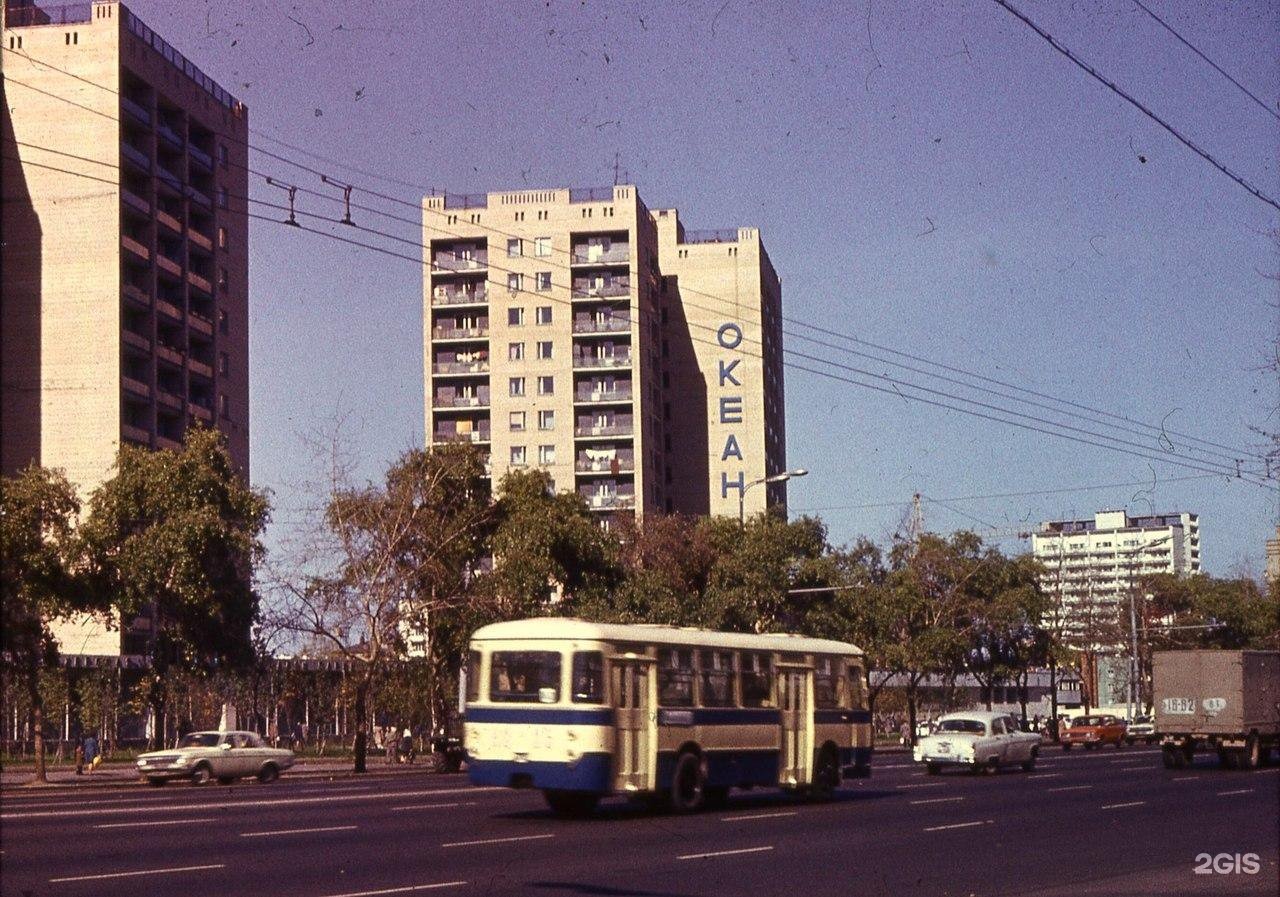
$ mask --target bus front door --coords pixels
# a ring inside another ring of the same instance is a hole
[[[795,787],[810,784],[812,780],[813,746],[813,671],[811,667],[780,665],[778,669],[779,693],[781,712],[781,745],[779,765],[779,784],[785,787]]]
[[[613,788],[620,792],[641,792],[655,788],[656,771],[656,716],[653,698],[654,670],[652,659],[633,657],[610,658],[610,686],[615,718],[615,742],[613,756]]]

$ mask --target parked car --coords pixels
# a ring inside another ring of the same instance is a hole
[[[1126,726],[1123,720],[1111,715],[1090,715],[1077,717],[1059,734],[1064,751],[1069,751],[1075,744],[1083,745],[1087,750],[1110,743],[1119,748],[1124,742],[1126,734]]]
[[[1038,734],[1021,731],[1016,720],[1007,714],[985,711],[971,711],[944,715],[937,721],[932,734],[922,739],[913,751],[914,761],[925,763],[927,774],[938,774],[944,766],[959,766],[975,771],[994,771],[1003,765],[1019,764],[1028,772],[1035,766],[1041,740]]]
[[[1149,716],[1139,716],[1127,725],[1125,740],[1127,744],[1132,745],[1140,739],[1149,745],[1154,743],[1157,739],[1154,718]]]
[[[275,780],[281,772],[295,764],[293,751],[268,747],[256,733],[244,731],[213,732],[193,732],[183,737],[174,749],[149,752],[139,756],[136,765],[141,776],[149,785],[160,786],[173,779],[187,779],[197,786],[214,779],[223,784],[229,784],[239,778],[256,777],[259,782],[268,783]]]

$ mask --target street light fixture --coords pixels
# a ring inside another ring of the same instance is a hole
[[[774,483],[786,481],[794,477],[802,477],[808,474],[807,468],[796,468],[785,472],[760,478],[747,483],[740,492],[739,499],[739,517],[740,527],[745,525],[745,494],[751,487],[764,483]]]

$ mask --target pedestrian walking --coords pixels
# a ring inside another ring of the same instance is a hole
[[[75,771],[76,775],[82,775],[84,766],[84,751],[83,740],[76,745],[74,753],[75,759]]]
[[[93,733],[89,733],[83,740],[83,762],[87,765],[89,774],[101,763],[101,757],[99,753],[96,737]]]
[[[397,758],[397,745],[396,730],[393,725],[388,725],[385,730],[383,738],[385,750],[386,763],[390,765],[395,763]]]

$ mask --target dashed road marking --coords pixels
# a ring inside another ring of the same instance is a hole
[[[944,787],[949,783],[943,782],[929,782],[931,783],[907,784],[903,784],[895,786],[899,789],[909,789],[935,787]]]
[[[161,826],[187,824],[211,822],[216,820],[212,817],[204,817],[202,818],[194,818],[170,820],[102,824],[95,825],[94,829],[108,829],[138,827]]]
[[[387,895],[462,886],[469,882],[460,880],[455,881],[429,884],[397,887],[348,893],[337,895],[327,895],[327,897],[377,897],[377,895]]]
[[[436,803],[403,805],[389,808],[393,811],[401,811],[442,808],[452,808],[464,806],[474,806],[476,802],[470,801],[468,802]]]
[[[1105,810],[1112,809],[1126,808],[1144,805],[1148,802],[1144,800],[1104,805],[1099,808]]]
[[[445,848],[505,843],[555,838],[555,834],[546,834],[506,837],[499,838],[483,839],[444,843],[440,847]]]
[[[99,880],[179,873],[183,872],[200,871],[225,868],[225,864],[206,864],[204,865],[189,866],[111,873],[103,873],[90,875],[54,878],[49,879],[49,883],[57,883]]]
[[[994,824],[994,820],[985,820],[929,827],[922,830],[925,832],[931,832],[967,828],[980,826]]]
[[[772,851],[774,846],[763,846],[761,847],[735,849],[702,853],[682,855],[677,856],[677,860],[703,859],[724,856],[747,854]]]
[[[955,797],[915,800],[908,802],[912,805],[931,804],[949,802],[957,802],[965,800],[965,797],[958,796]]]
[[[799,812],[793,811],[787,812],[774,812],[737,816],[721,817],[720,821],[725,822],[732,822],[772,818],[791,817],[797,816]]]
[[[1170,781],[1178,782],[1179,781],[1189,781],[1198,779],[1201,777],[1198,775],[1187,775],[1189,776],[1173,777]]]
[[[343,825],[341,826],[331,826],[250,832],[240,833],[240,837],[248,838],[300,834],[355,830],[357,825]]]
[[[1094,785],[1077,785],[1073,786],[1062,786],[1046,789],[1048,793],[1058,792],[1075,791],[1092,789]]]
[[[1241,789],[1222,791],[1216,792],[1217,796],[1225,796],[1246,794],[1253,793],[1257,789],[1249,788]]]

